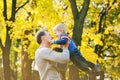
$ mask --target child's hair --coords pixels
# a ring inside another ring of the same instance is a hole
[[[66,28],[64,24],[60,23],[61,24],[57,24],[53,29],[53,31],[59,30],[60,31],[66,32]]]

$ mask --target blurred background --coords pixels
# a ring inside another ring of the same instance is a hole
[[[34,67],[34,60],[35,50],[40,46],[36,43],[35,39],[35,35],[36,31],[46,28],[51,34],[54,38],[54,32],[53,34],[52,29],[56,24],[60,23],[64,23],[66,26],[68,35],[71,36],[82,53],[82,54],[86,59],[95,63],[96,64],[100,64],[101,70],[101,79],[99,75],[97,80],[120,80],[120,25],[120,0],[0,0],[0,80],[39,80],[39,76],[40,77]],[[66,73],[66,80],[87,80],[86,78],[86,74],[80,70],[78,70],[70,61],[69,67]],[[55,45],[51,46],[54,47]]]

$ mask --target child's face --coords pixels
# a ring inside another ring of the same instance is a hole
[[[62,32],[63,31],[55,30],[54,32],[57,37],[59,37]]]

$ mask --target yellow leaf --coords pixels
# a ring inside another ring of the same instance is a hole
[[[1,35],[2,45],[5,46],[6,36],[6,27],[4,25],[1,30],[1,34],[0,32]]]
[[[104,33],[107,34],[109,34],[108,29],[106,29]]]

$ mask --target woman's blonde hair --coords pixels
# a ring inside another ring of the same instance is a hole
[[[53,31],[59,30],[60,31],[66,32],[66,28],[64,24],[60,23],[61,24],[57,24],[53,29]]]

